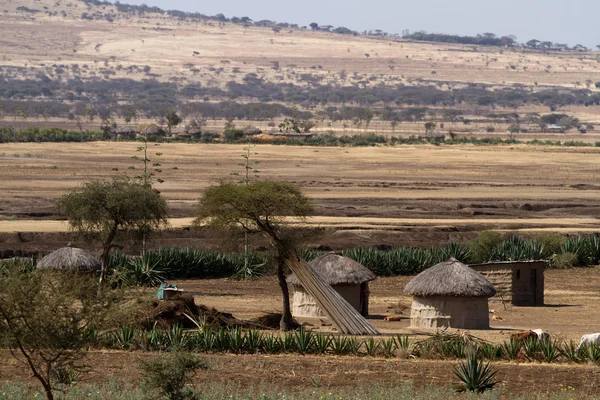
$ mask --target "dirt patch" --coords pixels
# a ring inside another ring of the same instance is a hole
[[[360,357],[277,355],[200,355],[208,363],[209,369],[196,375],[195,383],[208,382],[245,388],[255,388],[266,384],[287,392],[295,392],[315,388],[315,382],[319,381],[320,388],[333,392],[337,390],[350,390],[358,385],[378,385],[384,387],[391,387],[403,382],[410,382],[419,387],[431,385],[450,387],[457,381],[451,369],[455,362]],[[501,397],[508,399],[525,394],[537,394],[542,395],[568,389],[573,398],[593,398],[600,389],[600,369],[594,366],[558,364],[552,365],[502,363],[493,364],[498,370],[499,387],[502,391]],[[99,384],[111,379],[137,386],[142,378],[142,373],[139,367],[139,360],[157,357],[159,353],[108,351],[94,351],[89,353],[86,362],[93,367],[91,373],[81,376],[81,382]],[[38,385],[29,372],[13,359],[7,351],[1,351],[0,354],[5,361],[0,366],[0,376],[5,380],[17,379],[32,385]]]
[[[160,328],[167,329],[175,325],[179,325],[185,328],[195,329],[200,325],[208,326],[215,329],[227,327],[257,328],[262,329],[271,328],[256,321],[243,321],[236,318],[230,313],[218,311],[217,309],[195,304],[194,297],[189,295],[182,295],[171,299],[165,300],[154,299],[145,307],[140,311],[143,316],[140,320],[140,325],[155,325]]]

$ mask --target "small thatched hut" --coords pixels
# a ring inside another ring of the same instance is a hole
[[[359,263],[349,258],[333,253],[329,253],[318,258],[310,262],[309,266],[330,285],[351,305],[364,316],[368,315],[368,305],[369,295],[368,282],[376,279],[376,275],[371,271]],[[294,316],[301,317],[324,317],[325,315],[318,305],[315,299],[308,293],[304,289],[300,281],[294,273],[287,278],[287,282],[294,287],[293,304],[292,312]]]
[[[101,269],[101,264],[93,255],[82,249],[69,245],[68,246],[58,249],[42,258],[37,264],[37,268],[41,268],[58,270],[79,271],[93,271]]]
[[[411,280],[405,287],[405,292],[414,296],[411,311],[411,327],[428,328],[448,327],[464,329],[489,329],[489,317],[488,298],[496,294],[494,287],[484,276],[453,258],[448,261],[438,264],[424,271]]]

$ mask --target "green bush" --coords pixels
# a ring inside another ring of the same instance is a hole
[[[550,255],[554,254],[559,253],[562,246],[566,243],[567,239],[564,235],[554,232],[550,232],[546,233],[541,233],[533,235],[533,239],[540,243],[549,254]]]
[[[244,134],[243,130],[237,129],[228,129],[223,132],[223,134],[225,141],[230,142],[235,142],[243,138]]]
[[[575,267],[577,264],[577,260],[578,258],[576,254],[570,253],[563,253],[561,254],[555,254],[550,258],[549,263],[549,268],[558,269],[569,269]]]
[[[487,230],[481,232],[478,236],[471,241],[469,245],[472,261],[475,263],[483,263],[491,260],[494,249],[500,245],[503,241],[502,236],[497,232]]]
[[[188,353],[177,352],[171,355],[162,357],[158,357],[148,361],[141,360],[141,366],[144,371],[144,379],[141,385],[150,390],[157,390],[169,400],[177,400],[196,399],[200,397],[186,385],[192,384],[192,375],[199,369],[207,369],[205,363],[196,357]]]

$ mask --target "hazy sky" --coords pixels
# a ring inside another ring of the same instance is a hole
[[[124,3],[137,4],[144,3],[166,9],[200,12],[209,15],[222,13],[229,17],[247,16],[255,20],[267,19],[282,22],[296,23],[302,26],[314,22],[324,25],[344,26],[357,31],[381,29],[391,33],[401,33],[404,29],[453,34],[470,35],[486,32],[495,33],[499,36],[513,34],[517,36],[519,42],[525,42],[533,38],[574,45],[579,43],[593,48],[600,43],[600,0],[386,0],[302,0],[298,1],[280,0],[229,0],[211,1],[177,0],[120,0]]]

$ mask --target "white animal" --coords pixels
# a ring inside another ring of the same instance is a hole
[[[599,345],[600,343],[600,333],[595,333],[591,334],[586,334],[582,336],[578,346],[578,350],[582,345]]]
[[[549,334],[540,329],[535,329],[531,331],[534,332],[537,336],[539,341],[540,340],[546,340],[550,338]]]

